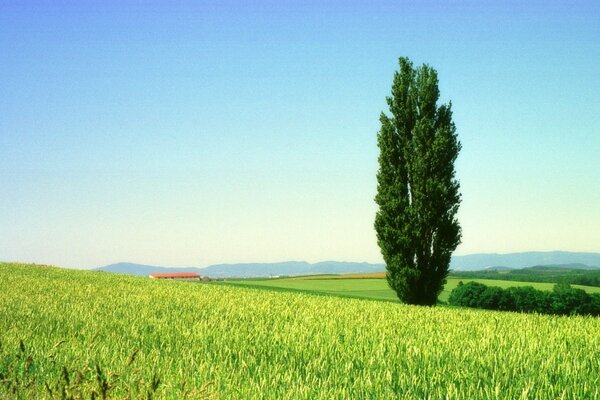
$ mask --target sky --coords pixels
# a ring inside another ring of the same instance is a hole
[[[561,1],[244,1],[0,1],[0,260],[89,268],[121,261],[174,266],[205,266],[218,263],[332,260],[382,262],[374,229],[379,114],[384,111],[399,57],[407,56],[417,65],[427,63],[438,71],[441,102],[452,101],[461,150],[455,172],[461,185],[462,203],[458,216],[464,236],[455,254],[556,250],[600,252],[600,2]]]

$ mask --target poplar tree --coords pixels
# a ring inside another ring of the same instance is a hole
[[[455,176],[454,163],[461,148],[452,119],[451,103],[438,105],[439,93],[437,71],[425,64],[415,69],[409,58],[399,58],[399,70],[394,73],[391,95],[387,100],[390,116],[382,112],[380,116],[381,127],[378,133],[379,163],[377,192],[375,200],[379,207],[375,220],[378,243],[386,265],[388,283],[396,292],[401,301],[408,304],[435,305],[439,294],[446,282],[452,253],[460,243],[461,231],[456,215],[460,204],[459,184]]]

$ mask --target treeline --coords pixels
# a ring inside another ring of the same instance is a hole
[[[574,285],[582,285],[600,287],[600,269],[588,269],[548,266],[536,266],[527,268],[505,271],[492,270],[470,271],[455,271],[451,272],[450,276],[458,278],[473,279],[482,279],[505,280],[529,282],[557,282],[566,283]]]
[[[572,288],[569,284],[555,284],[553,292],[537,290],[530,286],[522,287],[512,287],[505,289],[499,287],[489,286],[476,282],[469,282],[465,284],[460,283],[451,293],[448,301],[450,305],[495,310],[526,312],[557,315],[585,315],[600,316],[600,294],[590,294],[581,289]]]

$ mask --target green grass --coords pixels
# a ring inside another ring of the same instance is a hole
[[[320,279],[313,277],[306,277],[306,279],[298,278],[251,280],[231,280],[226,283],[242,286],[294,290],[341,296],[379,300],[397,301],[397,296],[389,287],[385,279],[361,279],[353,278],[349,279],[337,278],[330,279],[326,278]],[[472,281],[480,282],[489,286],[496,286],[504,288],[515,286],[531,286],[540,290],[552,290],[554,283],[539,283],[477,279],[471,279],[449,278],[447,283],[439,297],[440,301],[447,301],[451,291],[456,287],[459,281],[467,282]],[[591,293],[600,293],[599,287],[572,286],[582,288]]]
[[[397,298],[393,291],[387,286],[387,282],[383,279],[307,279],[292,278],[288,279],[242,280],[231,280],[226,282],[229,284],[243,286],[276,289],[284,289],[340,296],[396,301]]]
[[[301,399],[600,399],[600,319],[587,317],[558,317],[438,307],[415,307],[396,303],[237,287],[186,282],[169,282],[98,272],[64,270],[56,268],[0,263],[0,399],[93,398],[138,398]]]

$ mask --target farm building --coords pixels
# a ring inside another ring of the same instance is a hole
[[[179,280],[205,280],[204,277],[196,273],[182,272],[177,272],[173,273],[160,273],[150,274],[149,277],[155,279]]]

